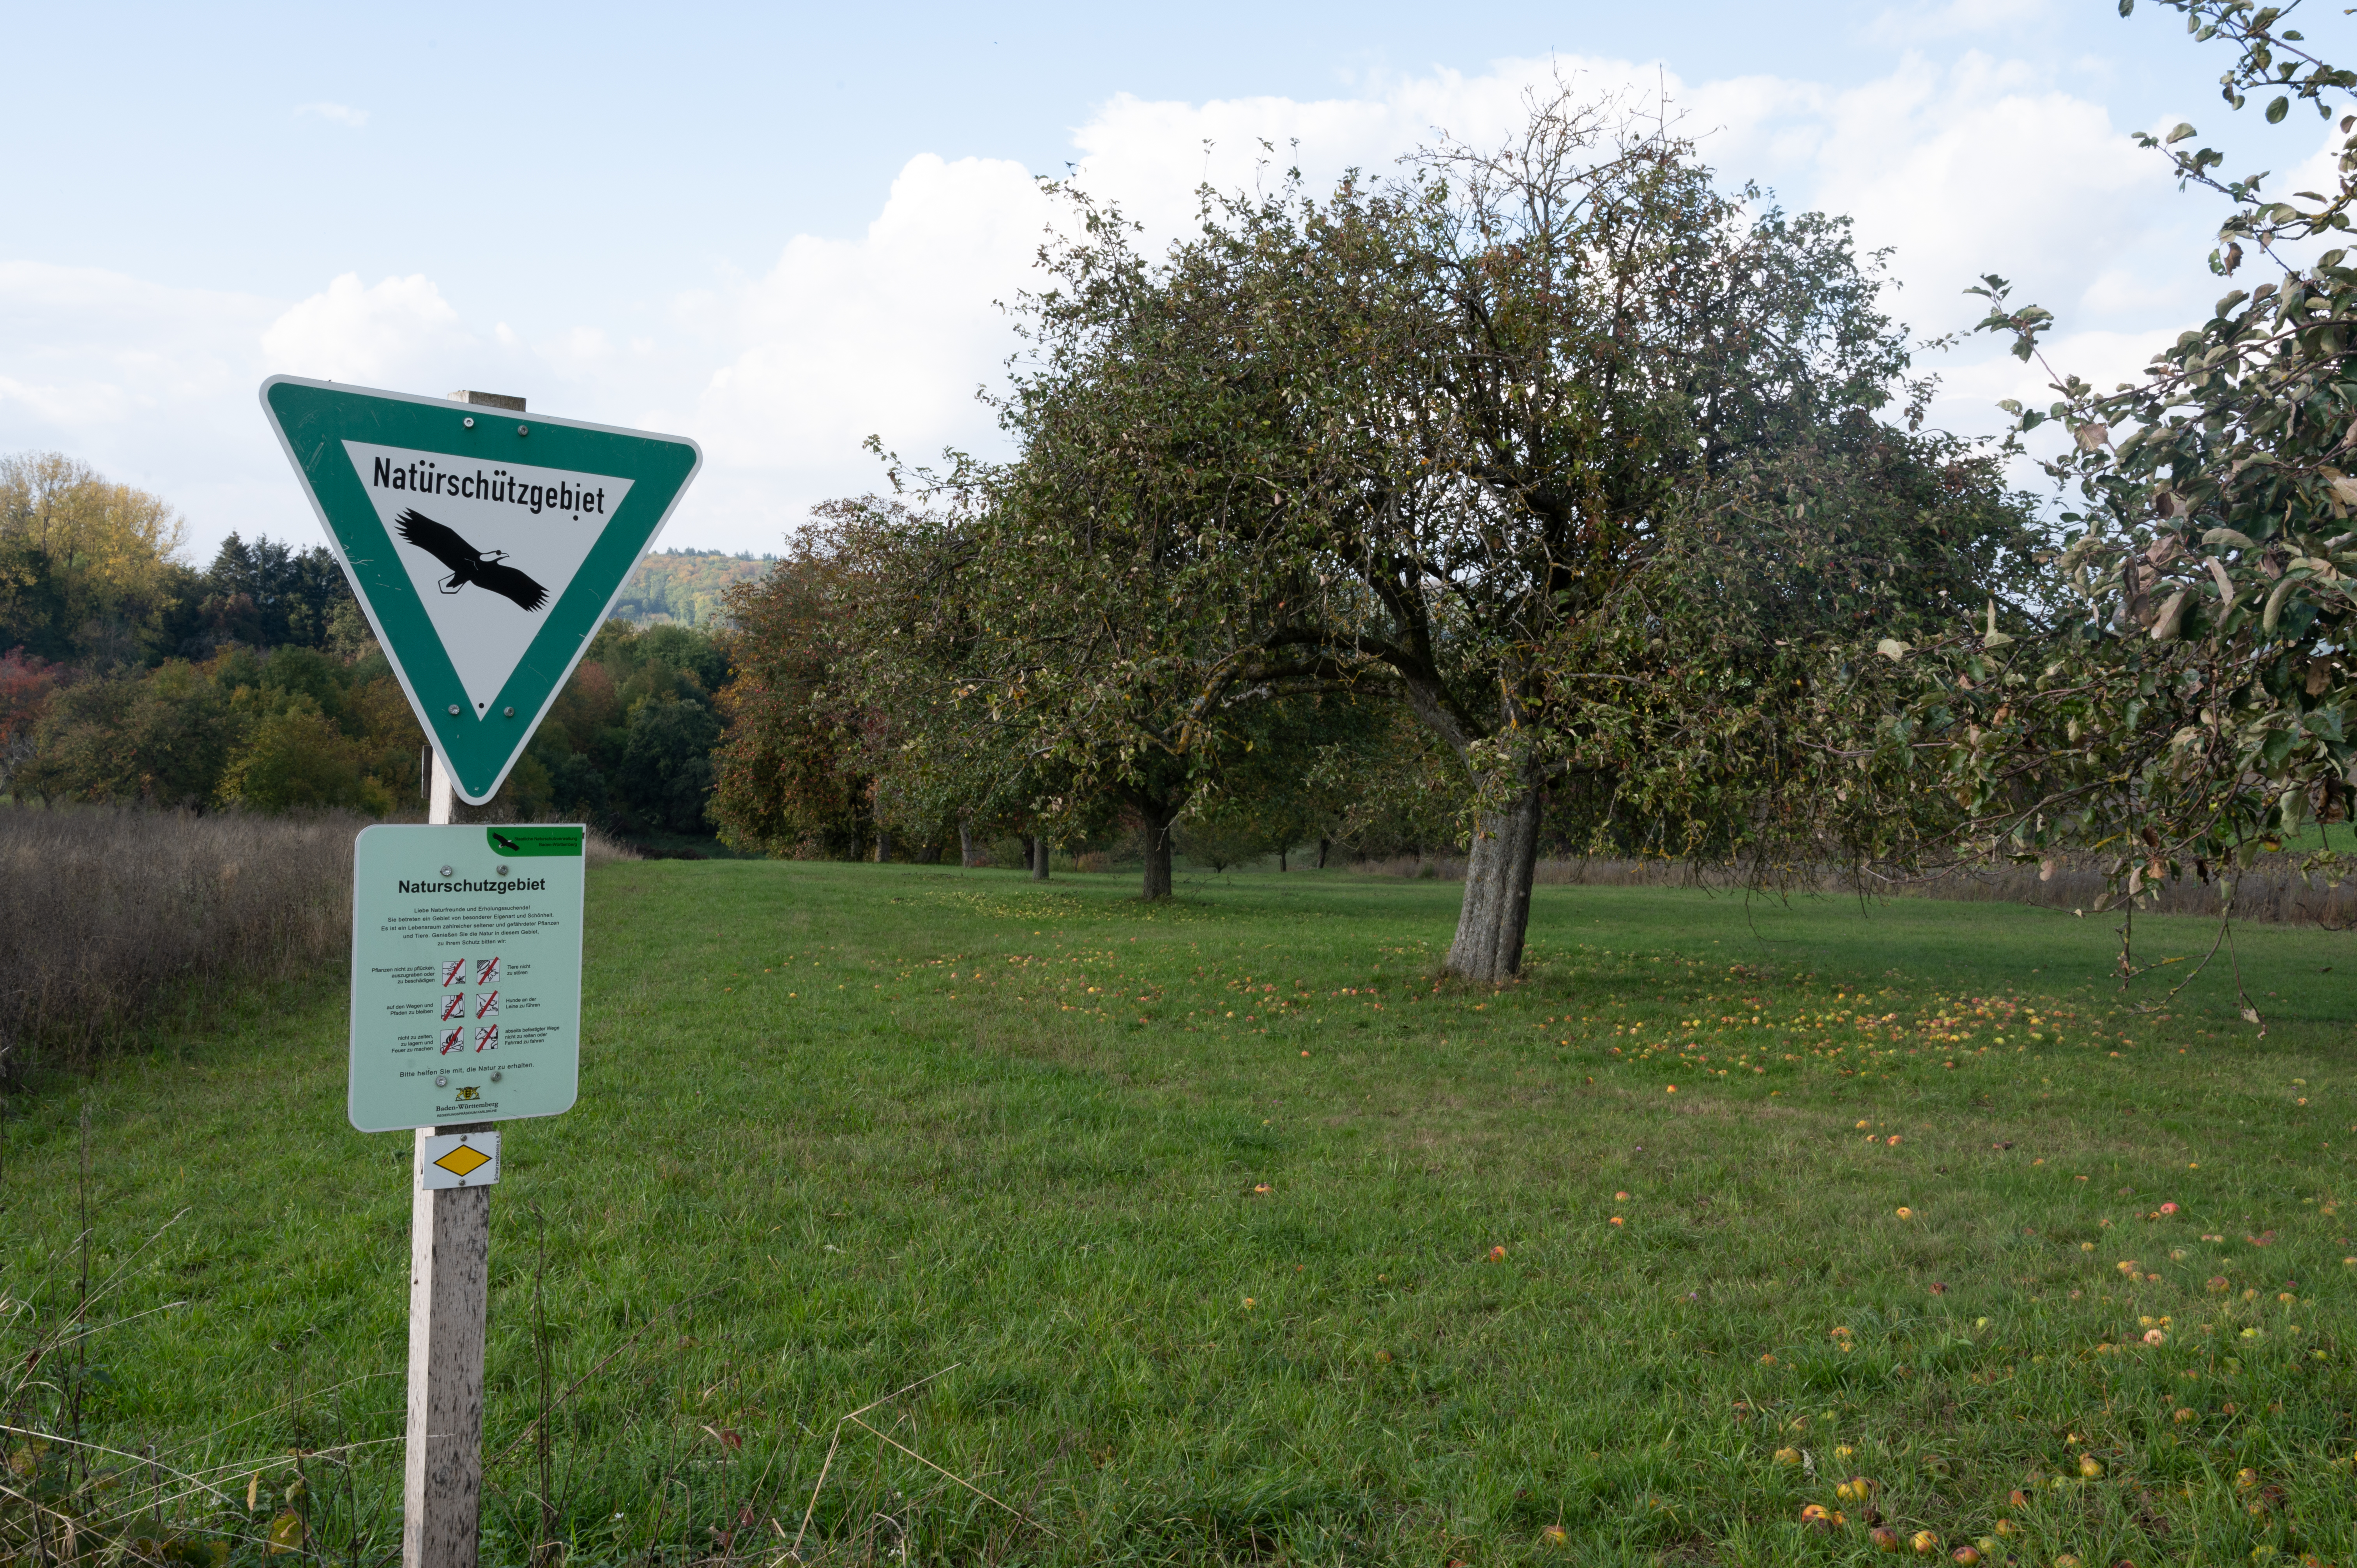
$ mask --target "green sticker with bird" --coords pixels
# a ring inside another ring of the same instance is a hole
[[[584,853],[585,829],[578,825],[503,825],[486,829],[486,838],[490,848],[497,854],[516,858],[544,856],[581,857]]]

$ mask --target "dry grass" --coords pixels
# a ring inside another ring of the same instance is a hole
[[[1919,875],[1870,872],[1866,888],[1868,894],[1970,902],[2008,902],[2038,907],[2093,911],[2107,889],[2104,870],[2093,861],[2059,860],[2048,865],[2011,865]],[[2302,874],[2296,855],[2264,856],[2241,880],[2234,896],[2234,914],[2244,920],[2343,929],[2357,924],[2357,883],[2334,885],[2322,876]],[[1534,875],[1536,885],[1739,888],[1743,880],[1738,871],[1663,858],[1570,857],[1540,861]],[[2188,875],[2147,889],[2136,903],[2139,913],[2215,916],[2221,912],[2218,886]],[[1362,873],[1410,879],[1460,881],[1466,867],[1462,856],[1401,856],[1359,864]],[[1847,877],[1829,874],[1805,880],[1794,890],[1848,894],[1857,890]]]
[[[1891,893],[1973,902],[2007,901],[2039,907],[2093,910],[2106,890],[2104,872],[2093,862],[2056,862],[2049,868],[2035,865],[2008,865],[1890,884]],[[2239,918],[2271,923],[2319,925],[2337,929],[2357,923],[2357,887],[2301,873],[2296,854],[2266,856],[2240,879],[2233,895],[2233,912]],[[2221,908],[2219,887],[2190,875],[2149,888],[2136,905],[2140,913],[2217,916]]]
[[[353,838],[370,819],[344,811],[273,817],[100,807],[52,810],[0,807],[0,1082],[32,1067],[81,1067],[161,1007],[207,999],[226,985],[289,978],[344,962],[349,951]],[[593,865],[638,856],[592,830],[588,855]]]
[[[10,1074],[27,1067],[81,1065],[167,1000],[236,979],[286,978],[341,958],[349,946],[352,838],[366,820],[346,812],[283,817],[151,811],[130,808],[43,809],[0,810],[0,1048]]]

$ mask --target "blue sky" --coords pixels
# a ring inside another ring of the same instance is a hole
[[[664,542],[771,549],[816,500],[877,482],[859,439],[872,432],[905,453],[993,441],[973,393],[1008,350],[1004,315],[1049,215],[1032,180],[1068,168],[1167,235],[1183,223],[1196,180],[1249,181],[1259,136],[1291,143],[1314,177],[1387,162],[1440,126],[1478,142],[1503,133],[1524,87],[1557,70],[1586,85],[1666,86],[1727,177],[1770,184],[1787,204],[1850,211],[1868,242],[1898,246],[1899,314],[1930,332],[1965,323],[1974,274],[2000,269],[2063,316],[2070,362],[2115,380],[2221,291],[2200,265],[2215,208],[2174,188],[2126,133],[2182,119],[2226,130],[2213,81],[2228,61],[2149,3],[2124,22],[2112,0],[1957,0],[1943,5],[1030,7],[10,6],[12,86],[0,103],[13,189],[0,229],[0,451],[59,447],[178,503],[200,558],[230,530],[317,537],[254,403],[254,383],[274,371],[436,392],[464,384],[526,393],[536,411],[680,431],[705,443],[709,466]],[[1929,361],[1951,388],[1939,411],[1956,428],[1989,429],[1993,400],[2035,389],[1985,344]],[[2272,134],[2245,115],[2245,161],[2288,171],[2318,154],[2322,127],[2300,115]],[[2353,28],[2336,8],[2304,19],[2329,54]]]

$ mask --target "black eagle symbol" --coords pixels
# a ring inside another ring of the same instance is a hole
[[[505,853],[511,854],[522,854],[521,845],[495,830],[490,830],[490,836],[495,847]]]
[[[504,564],[507,552],[495,551],[487,555],[474,548],[452,529],[413,510],[405,510],[396,521],[396,529],[404,540],[431,554],[451,572],[439,585],[442,594],[455,594],[470,583],[509,598],[527,612],[536,611],[547,601],[545,587],[520,570]]]

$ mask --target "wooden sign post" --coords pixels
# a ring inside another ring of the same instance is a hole
[[[469,392],[445,400],[274,376],[262,385],[261,403],[431,746],[428,823],[371,826],[355,843],[350,1120],[361,1132],[411,1131],[413,1193],[403,1568],[476,1568],[479,1556],[491,1186],[500,1178],[499,1122],[566,1112],[576,1097],[586,832],[579,825],[454,825],[455,800],[482,804],[496,793],[700,467],[700,449],[682,438],[526,414],[523,398]]]
[[[565,1112],[577,1100],[586,832],[578,824],[379,824],[361,831],[355,846],[349,1117],[361,1131],[408,1132],[414,1145],[404,1560],[406,1568],[474,1568],[478,1557],[491,1189],[500,1178],[502,1122]],[[435,816],[450,817],[450,790],[440,789]]]
[[[403,1537],[403,1568],[477,1568],[479,1522],[485,1344],[488,1313],[490,1186],[432,1188],[425,1184],[425,1144],[436,1133],[490,1131],[490,1122],[416,1129],[414,1144],[407,1415]],[[454,810],[451,779],[437,752],[433,760],[428,823],[448,824]]]

